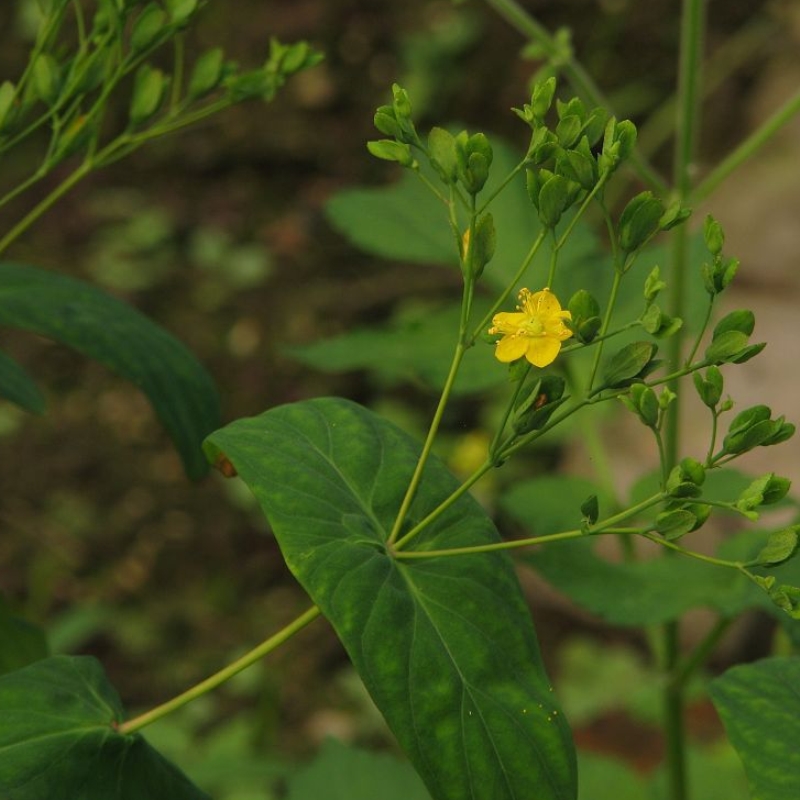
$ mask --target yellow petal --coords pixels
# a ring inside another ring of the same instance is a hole
[[[527,340],[527,348],[525,354],[526,359],[532,364],[537,367],[544,367],[552,363],[557,356],[561,348],[561,344],[559,340],[551,337],[539,337]]]
[[[496,346],[495,355],[498,360],[504,363],[509,363],[525,355],[529,347],[530,340],[522,336],[512,336],[508,335],[501,339]]]
[[[513,334],[517,332],[527,319],[526,314],[519,312],[501,312],[494,316],[492,322],[493,328],[488,332],[493,333]]]
[[[557,339],[560,341],[570,338],[572,335],[572,331],[565,325],[561,319],[548,319],[545,326],[546,335]]]
[[[561,307],[557,298],[547,289],[534,293],[527,297],[525,301],[525,310],[531,316],[536,315],[542,317],[548,317],[558,315],[561,311]]]

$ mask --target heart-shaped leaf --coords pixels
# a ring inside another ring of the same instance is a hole
[[[742,760],[753,797],[759,800],[786,800],[800,796],[800,691],[800,657],[774,657],[753,663],[734,666],[710,683],[711,698],[721,718],[731,742]]]
[[[278,407],[255,418],[239,420],[208,437],[207,452],[213,461],[223,452],[258,499],[274,530],[288,565],[335,628],[365,684],[436,800],[487,797],[497,800],[551,800],[576,797],[575,759],[570,734],[544,671],[532,623],[510,561],[498,553],[402,560],[393,556],[385,545],[420,450],[416,443],[396,427],[352,402],[327,398]],[[488,544],[499,539],[491,520],[474,500],[463,494],[413,541],[415,551]],[[406,523],[416,525],[460,486],[439,461],[429,461]]]
[[[146,743],[139,734],[123,735],[116,730],[124,714],[117,693],[108,682],[99,663],[94,658],[57,656],[42,660],[0,677],[0,797],[10,800],[41,800],[45,798],[65,798],[85,800],[209,800],[208,796],[192,785],[183,774]]]

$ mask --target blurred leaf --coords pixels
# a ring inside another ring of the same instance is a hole
[[[40,414],[45,412],[45,400],[38,387],[23,368],[4,353],[0,352],[0,396],[28,411]]]
[[[289,780],[286,800],[379,800],[430,800],[430,796],[420,778],[409,764],[389,755],[353,749],[333,739],[328,739],[314,760]]]
[[[732,747],[723,738],[705,746],[691,745],[687,748],[687,781],[692,797],[698,800],[756,800],[756,796],[751,796],[747,788],[747,783],[740,761]],[[663,800],[669,796],[668,782],[666,768],[662,766],[650,782],[649,792],[642,796],[655,800]]]
[[[199,478],[208,470],[200,448],[201,439],[219,424],[219,400],[211,378],[191,353],[176,339],[130,306],[82,281],[31,267],[2,263],[0,267],[0,324],[25,329],[58,341],[104,364],[130,380],[145,392],[180,453],[187,473],[191,478]]]
[[[447,209],[414,174],[406,173],[396,183],[378,188],[347,189],[331,198],[325,209],[331,223],[356,246],[363,250],[386,258],[458,268],[458,248],[448,222]],[[512,279],[540,230],[540,223],[528,197],[523,174],[510,184],[490,204],[496,231],[496,248],[492,262],[481,279],[493,289],[503,290]],[[580,288],[586,288],[594,294],[607,294],[614,276],[610,266],[606,274],[597,268],[597,258],[605,258],[598,250],[596,240],[588,226],[578,223],[575,231],[560,253],[559,262],[563,267],[554,286],[557,293],[569,296]],[[506,144],[495,138],[492,143],[494,154],[490,178],[479,198],[488,197],[517,165],[521,156]],[[539,289],[546,281],[549,255],[548,248],[543,247],[522,284]],[[433,171],[425,167],[421,170],[436,184],[438,179]],[[605,293],[595,291],[597,281],[606,288]],[[462,231],[466,228],[467,218],[458,220]]]
[[[208,437],[207,450],[211,461],[223,452],[254,492],[272,526],[288,566],[334,626],[368,690],[436,800],[480,794],[497,800],[571,798],[575,795],[574,753],[568,728],[556,705],[542,662],[530,617],[509,559],[497,553],[403,562],[388,555],[384,545],[419,455],[419,446],[399,429],[358,405],[329,397],[278,407],[255,418],[238,420]],[[499,540],[492,521],[469,495],[462,495],[413,541],[416,549],[468,546]],[[409,512],[407,525],[414,525],[460,486],[437,459],[430,460]]]
[[[250,797],[256,800],[271,800],[280,796],[269,791],[269,787],[278,784],[291,769],[287,761],[280,761],[258,744],[259,728],[263,723],[263,708],[251,705],[249,709],[243,709],[234,717],[225,716],[220,723],[221,709],[207,696],[208,703],[204,706],[201,699],[148,727],[148,741],[165,756],[180,763],[192,780],[206,787],[215,800],[225,800]],[[222,700],[223,705],[229,697]]]
[[[613,786],[613,800],[643,800],[648,796],[645,790],[646,783],[641,777],[622,761],[579,751],[579,800],[612,800],[608,790]]]
[[[800,697],[800,657],[774,657],[753,663],[734,666],[710,683],[710,693],[731,742],[742,760],[753,797],[759,800],[784,800],[800,797]]]
[[[438,392],[444,384],[452,357],[459,323],[460,307],[455,304],[436,310],[415,308],[379,326],[361,328],[307,345],[285,348],[285,352],[303,363],[325,372],[341,372],[358,369],[367,370],[390,386],[402,382],[419,383]],[[506,381],[508,372],[494,360],[493,348],[480,341],[466,355],[455,385],[455,392],[464,394],[479,392]]]
[[[86,800],[144,800],[148,798],[168,798],[172,800],[208,800],[208,796],[192,785],[180,771],[149,746],[139,734],[123,737],[115,728],[123,720],[123,711],[116,693],[107,680],[98,662],[92,658],[55,656],[0,677],[0,796],[15,800],[35,800],[58,797]]]
[[[48,648],[47,641],[44,631],[23,619],[13,614],[4,599],[0,595],[0,675],[11,672],[48,656]]]
[[[634,563],[611,563],[594,554],[595,538],[579,540],[546,544],[526,558],[551,584],[582,607],[614,624],[636,626],[654,624],[677,618],[690,608],[714,604],[727,589],[739,586],[736,580],[744,578],[729,571],[686,558],[657,559]],[[545,478],[517,483],[501,500],[501,506],[534,535],[544,535],[580,527],[579,504],[593,486],[589,482],[568,478]]]

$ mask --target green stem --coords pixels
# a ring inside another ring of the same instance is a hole
[[[791,97],[768,119],[754,132],[749,136],[712,171],[695,189],[692,196],[694,203],[705,199],[732,173],[743,163],[749,159],[769,141],[775,133],[800,112],[800,90]]]
[[[621,270],[615,269],[614,277],[610,296],[608,302],[601,329],[598,336],[599,344],[596,351],[592,366],[588,383],[586,389],[587,395],[591,393],[597,374],[603,350],[604,342],[610,324],[617,298],[621,281],[623,274]]]
[[[493,200],[497,197],[525,166],[525,160],[516,165],[514,168],[492,192],[479,208],[477,212],[478,215],[483,214]]]
[[[120,725],[117,731],[124,735],[130,735],[149,725],[218,687],[277,648],[319,616],[321,612],[317,606],[312,606],[280,631],[234,662],[190,689],[151,710]]]
[[[395,551],[395,558],[406,560],[469,555],[521,548],[603,534],[610,535],[642,535],[642,528],[619,528],[619,523],[623,522],[662,501],[664,497],[663,493],[658,493],[592,527],[590,530],[577,529],[546,535],[489,544],[435,550]]]
[[[485,331],[495,315],[503,305],[516,286],[522,278],[542,244],[548,231],[541,229],[525,258],[511,281],[504,290],[478,325],[474,329],[472,335],[468,338],[466,343],[470,345]]]
[[[501,438],[512,412],[516,406],[517,400],[524,385],[527,377],[530,371],[530,365],[527,365],[524,374],[518,381],[515,389],[507,405],[502,418],[496,432],[488,449],[490,460],[494,459],[499,449]]]
[[[715,624],[706,636],[688,657],[679,662],[670,680],[674,684],[678,686],[685,686],[696,670],[704,664],[735,618],[731,617],[721,617]]]
[[[686,365],[691,364],[694,359],[710,322],[714,305],[714,298],[711,296],[703,323],[699,331],[694,344],[686,361]]]
[[[683,0],[681,22],[676,133],[673,172],[673,181],[678,200],[685,203],[692,194],[692,166],[700,127],[699,100],[702,85],[701,62],[704,39],[704,18],[705,0]],[[688,800],[683,685],[668,683],[663,698],[669,800]],[[686,225],[678,227],[674,234],[671,273],[672,291],[671,316],[683,318],[685,305],[685,282],[688,258],[688,230]],[[665,421],[665,467],[668,472],[678,462],[680,411],[681,407],[676,378],[667,384],[676,396]],[[672,675],[676,670],[680,653],[678,620],[663,625],[663,666],[665,674]],[[680,365],[684,340],[683,329],[679,329],[670,341],[669,357],[674,370]],[[658,538],[662,543],[677,551],[682,549]]]
[[[4,252],[7,248],[49,209],[88,174],[92,168],[91,162],[85,161],[70,175],[7,232],[0,240],[0,254]]]
[[[424,469],[429,457],[462,360],[465,352],[465,347],[460,338],[456,347],[449,371],[421,453],[387,541],[388,546],[393,545],[397,540],[411,505],[421,482]]]
[[[445,500],[428,514],[425,518],[407,532],[403,537],[398,540],[392,549],[396,555],[412,540],[456,502],[462,496],[482,477],[495,466],[493,461],[487,460]],[[391,545],[391,539],[387,543]]]

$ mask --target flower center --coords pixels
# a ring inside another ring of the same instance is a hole
[[[521,326],[521,328],[525,335],[532,337],[542,336],[545,332],[545,328],[543,323],[540,318],[534,316],[526,320]]]

